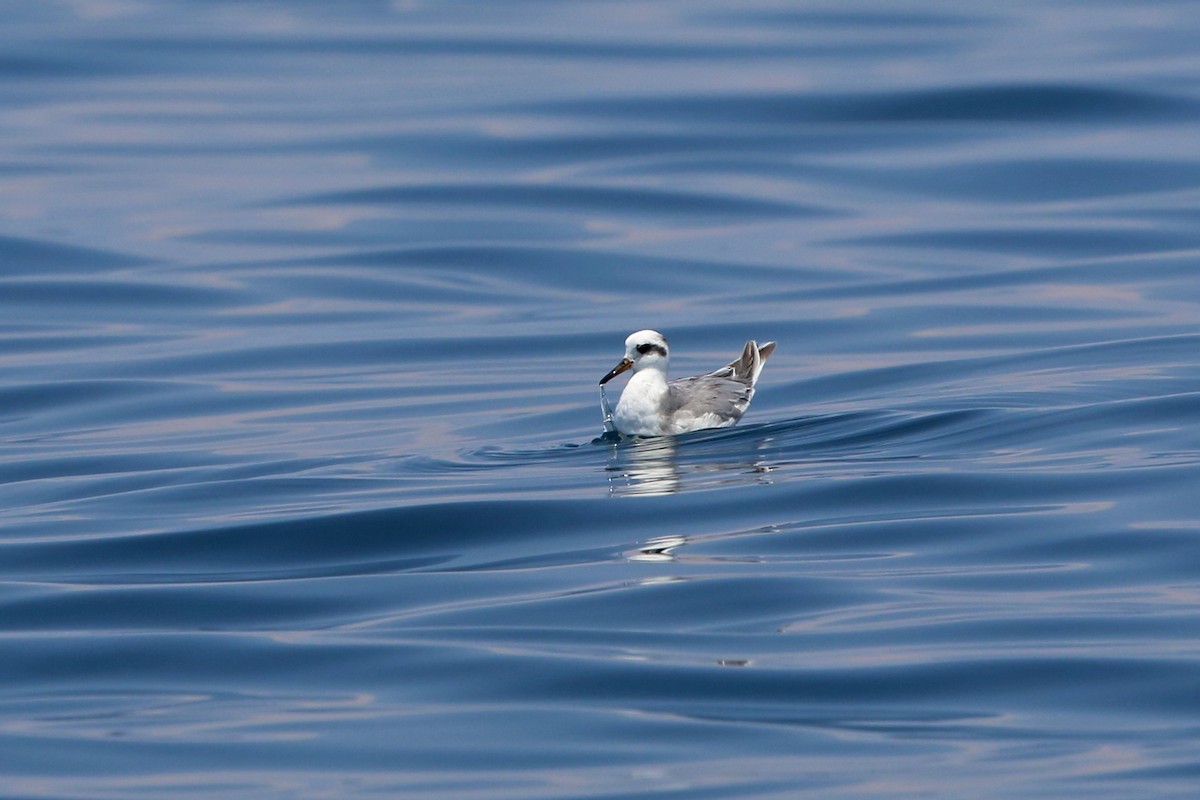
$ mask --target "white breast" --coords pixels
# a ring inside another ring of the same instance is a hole
[[[660,371],[653,369],[646,369],[634,374],[623,391],[613,415],[613,421],[618,431],[627,435],[656,436],[671,432],[664,426],[670,422],[665,415],[668,390],[666,379]]]

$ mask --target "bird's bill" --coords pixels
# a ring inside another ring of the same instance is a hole
[[[616,376],[627,370],[633,366],[633,362],[630,358],[625,358],[599,381],[601,386]]]

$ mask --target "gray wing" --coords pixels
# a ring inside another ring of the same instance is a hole
[[[705,420],[711,426],[734,423],[741,418],[753,397],[754,389],[749,381],[733,376],[732,370],[727,367],[710,374],[670,381],[668,385],[672,416],[678,417],[682,414],[694,418],[698,421]]]
[[[776,342],[769,342],[760,347],[753,341],[748,341],[740,356],[729,364],[708,374],[670,381],[668,401],[673,426],[680,431],[708,427],[720,427],[736,423],[746,411],[755,392],[754,387],[765,360],[775,350]]]

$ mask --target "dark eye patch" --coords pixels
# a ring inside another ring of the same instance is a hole
[[[636,349],[638,353],[644,355],[650,352],[656,352],[660,355],[666,357],[666,352],[664,348],[654,343],[644,343],[637,346]]]

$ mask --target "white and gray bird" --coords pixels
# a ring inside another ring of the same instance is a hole
[[[753,340],[747,342],[740,357],[711,373],[668,381],[669,349],[665,337],[652,329],[632,333],[625,341],[625,357],[598,383],[602,385],[630,368],[633,372],[612,415],[612,422],[618,432],[626,435],[655,436],[731,426],[743,416],[755,392],[755,386],[765,361],[775,349],[776,343],[772,341],[760,346]]]

